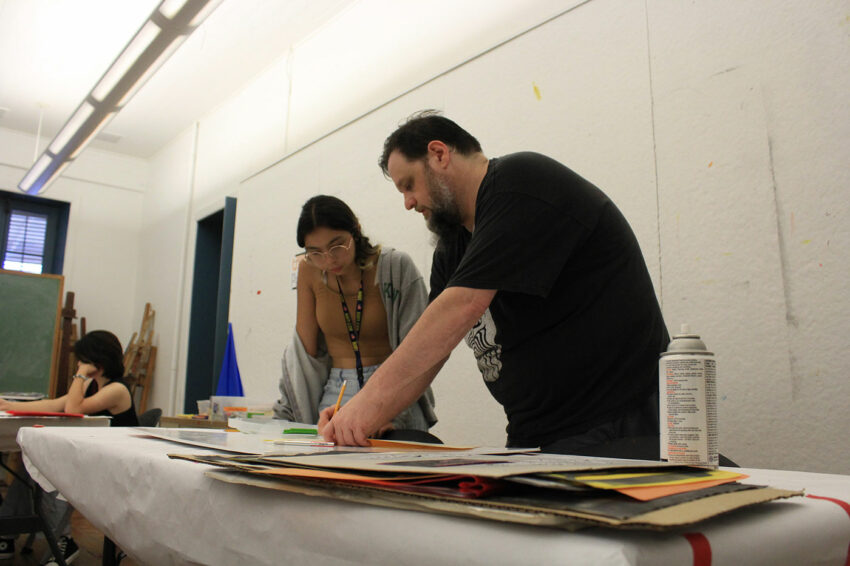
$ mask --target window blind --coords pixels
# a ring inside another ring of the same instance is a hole
[[[45,246],[48,219],[46,215],[20,210],[12,210],[9,217],[8,230],[6,236],[6,250],[3,260],[3,269],[21,271],[41,274],[43,269]]]

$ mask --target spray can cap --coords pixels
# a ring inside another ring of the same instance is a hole
[[[692,334],[689,325],[686,323],[681,325],[679,334],[673,336],[666,353],[670,354],[677,353],[684,353],[693,352],[708,353],[706,346],[698,334]]]

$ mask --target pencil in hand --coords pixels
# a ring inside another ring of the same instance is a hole
[[[347,383],[347,381],[343,381],[343,383],[336,403],[334,407],[334,411],[332,417],[336,414],[340,407],[343,396]]]

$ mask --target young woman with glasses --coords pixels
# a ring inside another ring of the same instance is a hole
[[[378,367],[400,343],[426,306],[428,298],[422,276],[406,253],[384,246],[374,246],[362,232],[357,218],[348,205],[336,197],[321,195],[310,199],[304,204],[297,225],[297,244],[306,251],[298,269],[296,333],[284,353],[282,378],[280,383],[281,397],[275,404],[276,417],[303,423],[319,423],[323,410],[327,421],[343,390],[342,405],[359,391]],[[408,429],[425,431],[436,422],[433,395],[430,389],[381,430]]]

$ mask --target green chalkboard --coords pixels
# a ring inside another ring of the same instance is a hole
[[[60,329],[61,299],[63,288],[63,277],[59,275],[35,275],[12,271],[0,270],[0,392],[38,392],[50,396],[55,390],[58,348]]]

